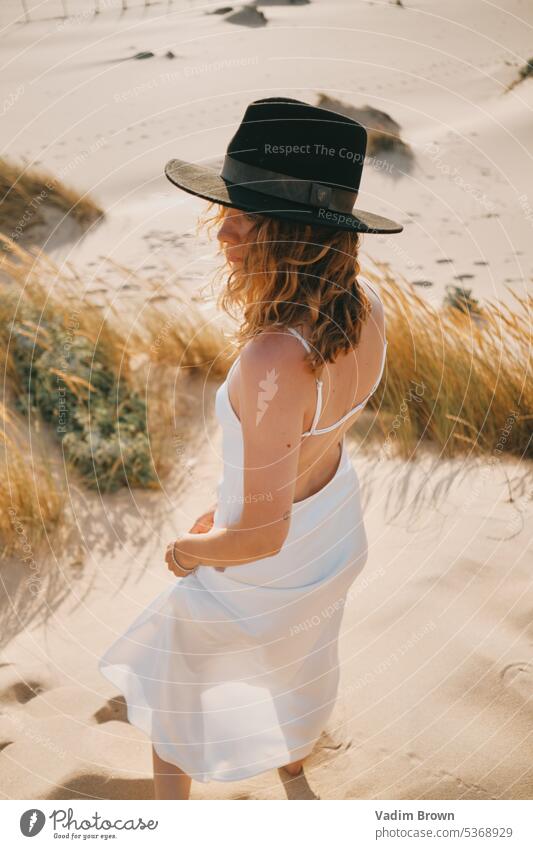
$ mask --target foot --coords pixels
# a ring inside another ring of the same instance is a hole
[[[293,762],[282,767],[282,768],[292,776],[296,776],[300,774],[303,770],[303,760],[298,760]]]

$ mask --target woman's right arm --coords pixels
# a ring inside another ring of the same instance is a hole
[[[305,408],[313,377],[307,373],[299,344],[288,334],[261,334],[246,347],[241,358],[241,376],[239,412],[243,437],[243,507],[238,521],[230,526],[214,528],[206,534],[185,534],[175,541],[176,557],[182,556],[186,567],[195,563],[217,568],[243,565],[278,553],[288,535],[298,469],[299,453]]]
[[[214,520],[214,516],[217,506],[215,503],[209,510],[199,516],[195,521],[189,530],[189,533],[206,533],[210,531],[213,526]]]

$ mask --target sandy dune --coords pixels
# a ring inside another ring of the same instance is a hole
[[[519,464],[465,466],[458,462],[442,463],[429,456],[409,466],[392,460],[377,464],[353,455],[364,491],[371,548],[369,562],[348,596],[340,645],[342,673],[339,701],[328,728],[306,768],[304,778],[283,782],[278,772],[268,772],[247,782],[194,784],[194,797],[226,798],[531,798],[533,787],[531,615],[531,502],[527,500],[528,478]],[[85,520],[87,555],[81,573],[69,561],[62,562],[59,582],[54,569],[35,600],[33,623],[19,629],[16,616],[4,633],[0,672],[0,758],[1,792],[7,798],[152,798],[150,742],[126,721],[125,704],[96,670],[97,657],[170,579],[160,554],[173,527],[184,525],[209,503],[218,476],[217,441],[202,458],[186,492],[176,499],[168,486],[166,516],[154,495],[121,493],[91,506],[91,520]],[[23,591],[11,591],[10,602],[26,611],[28,600]],[[20,575],[20,564],[14,561],[9,567]],[[3,600],[4,625],[9,601]],[[509,480],[514,501],[509,503]]]
[[[144,6],[141,0],[128,0],[128,12],[120,13],[121,0],[107,0],[95,18],[93,0],[68,0],[71,17],[61,21],[59,0],[29,3],[31,24],[12,23],[21,13],[20,0],[3,0],[0,23],[5,25],[4,62],[0,93],[6,127],[4,150],[20,160],[38,161],[82,190],[91,192],[106,210],[106,224],[72,245],[58,244],[54,255],[74,260],[94,275],[101,271],[105,254],[154,274],[177,274],[192,291],[209,272],[212,247],[194,235],[195,214],[204,204],[174,190],[163,175],[163,162],[177,155],[200,162],[218,161],[249,100],[278,93],[317,102],[320,92],[358,108],[367,104],[392,115],[416,158],[410,174],[393,160],[369,162],[363,180],[359,204],[405,223],[401,239],[379,236],[366,238],[364,248],[369,254],[388,261],[411,281],[428,280],[427,295],[441,301],[446,284],[470,285],[479,297],[506,297],[505,284],[520,288],[530,283],[533,272],[530,247],[533,222],[532,122],[533,78],[505,92],[531,54],[532,6],[525,0],[508,0],[499,7],[480,1],[405,0],[404,9],[388,3],[318,0],[306,5],[279,3],[258,4],[268,24],[257,28],[229,24],[222,15],[204,13],[229,6],[239,14],[244,4],[179,3]],[[150,59],[132,59],[141,50],[154,53]],[[181,244],[169,235],[180,233]],[[109,286],[114,275],[106,270]]]
[[[116,280],[105,256],[195,294],[214,268],[214,245],[193,229],[203,204],[174,190],[163,176],[163,163],[177,155],[200,162],[218,161],[249,100],[278,93],[316,102],[320,92],[354,107],[368,104],[392,115],[414,155],[414,168],[406,174],[393,159],[368,165],[359,204],[405,223],[402,237],[367,237],[363,245],[367,256],[386,261],[440,303],[447,283],[464,283],[480,298],[507,297],[506,284],[524,292],[532,278],[533,176],[533,78],[505,92],[532,51],[530,2],[510,0],[497,6],[479,1],[404,0],[404,6],[348,0],[315,0],[311,4],[259,3],[267,24],[255,28],[205,11],[205,4],[133,5],[121,15],[118,2],[101,3],[102,13],[94,18],[90,0],[68,0],[73,16],[62,22],[59,1],[28,2],[31,23],[14,23],[22,8],[18,0],[3,0],[0,11],[5,66],[0,81],[5,151],[20,161],[37,162],[98,200],[107,219],[79,240],[61,236],[61,222],[43,243],[56,260],[73,262],[86,273],[85,286],[113,290]],[[366,502],[370,558],[346,605],[341,643],[342,683],[336,711],[302,778],[288,780],[271,771],[245,783],[194,785],[194,798],[532,798],[533,788],[533,718],[531,469],[519,463],[446,462],[430,455],[411,464],[370,459],[353,451]],[[29,598],[22,565],[17,559],[2,565],[0,685],[0,794],[5,798],[151,798],[150,742],[126,722],[125,706],[95,667],[104,648],[170,580],[161,553],[177,527],[185,527],[212,502],[220,467],[218,437],[208,417],[209,441],[180,490],[167,481],[164,493],[122,493],[101,499],[72,488],[72,509],[82,529],[83,545],[54,545],[53,557],[41,555],[40,592]],[[116,292],[116,300],[143,299],[144,291]],[[154,56],[133,59],[142,50]]]

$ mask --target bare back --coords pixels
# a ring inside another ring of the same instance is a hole
[[[361,282],[372,305],[371,314],[363,326],[358,347],[345,354],[341,354],[334,363],[325,364],[319,377],[322,384],[321,401],[318,421],[314,421],[317,410],[317,386],[314,376],[309,372],[308,379],[308,401],[304,423],[304,435],[300,446],[294,502],[302,501],[322,489],[333,477],[339,464],[343,439],[346,432],[359,417],[361,410],[355,412],[337,426],[334,425],[368,397],[380,376],[384,358],[385,330],[384,308],[377,294],[367,285]],[[232,407],[239,418],[240,373],[238,369],[228,385],[228,396]],[[300,335],[305,340],[306,332],[302,326]],[[307,433],[313,424],[318,432]]]

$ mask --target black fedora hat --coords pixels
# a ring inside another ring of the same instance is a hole
[[[344,115],[290,98],[276,97],[254,101],[247,108],[241,123],[229,144],[221,171],[172,158],[165,166],[165,174],[172,183],[187,192],[222,205],[275,217],[338,229],[367,233],[399,233],[404,227],[392,220],[355,207],[362,174],[367,142],[367,132],[360,123]]]

